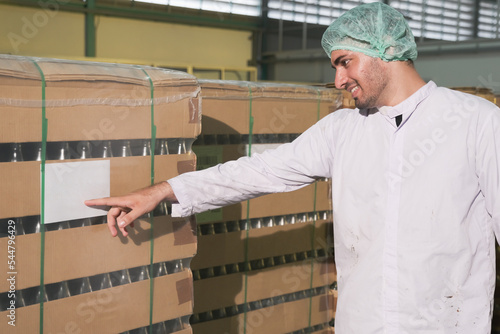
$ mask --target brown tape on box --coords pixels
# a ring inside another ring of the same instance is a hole
[[[201,108],[200,107],[200,100],[197,98],[192,98],[189,104],[189,119],[190,117],[189,123],[199,123],[200,121]]]
[[[196,170],[196,156],[193,152],[185,154],[161,155],[155,156],[155,178],[156,182],[159,182],[167,180],[180,174],[185,172],[192,171]]]
[[[177,173],[178,175],[182,174],[186,172],[194,171],[196,168],[196,163],[194,159],[192,159],[190,160],[178,161],[177,164]]]
[[[332,257],[328,257],[321,262],[321,269],[320,273],[321,275],[330,274],[335,274],[336,276],[336,269],[335,265],[334,260]]]
[[[197,243],[196,232],[196,221],[194,216],[190,216],[187,220],[177,221],[172,223],[174,235],[174,246],[186,245],[190,244]]]
[[[335,313],[336,311],[337,304],[338,298],[338,290],[330,290],[330,292],[333,296],[333,309]]]
[[[176,282],[176,286],[178,302],[179,305],[192,301],[193,297],[193,283],[192,276],[191,278],[187,278],[180,280]]]
[[[197,246],[197,239],[192,220],[184,218],[173,218],[169,216],[162,216],[160,217],[155,217],[155,225],[154,229],[155,237],[153,261],[155,263],[164,261],[167,256],[170,260],[191,257],[196,254]],[[179,233],[182,237],[177,237]]]
[[[334,296],[332,292],[330,290],[327,295],[325,295],[319,296],[319,310],[320,312],[329,311],[333,311],[334,309]]]

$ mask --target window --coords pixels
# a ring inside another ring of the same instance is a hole
[[[311,24],[328,25],[346,11],[358,5],[363,2],[373,2],[371,1],[342,1],[320,0],[268,0],[268,17],[274,19],[280,19],[289,21],[306,22]]]
[[[480,1],[479,4],[478,32],[478,37],[487,38],[500,38],[500,0],[498,1]]]
[[[429,39],[436,40],[458,41],[476,38],[500,38],[500,0],[388,0],[387,3],[401,12],[408,21],[417,40]],[[362,3],[370,2],[374,0],[364,0],[360,1],[350,0],[267,0],[268,6],[264,12],[271,19],[295,22],[304,22],[310,24],[327,26],[346,11]],[[261,6],[262,0],[134,0],[136,1],[226,13],[230,13],[257,17],[262,15]]]
[[[417,40],[421,38],[438,40],[457,41],[474,38],[475,0],[458,0],[452,1],[428,0],[426,1],[390,1],[390,5],[399,10],[406,18]]]
[[[261,0],[136,0],[134,1],[142,2],[173,6],[176,7],[198,9],[217,12],[228,13],[251,16],[261,16]]]

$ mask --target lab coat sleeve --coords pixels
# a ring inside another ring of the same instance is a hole
[[[330,177],[333,153],[331,139],[331,127],[332,119],[329,115],[313,126],[291,143],[284,144],[273,150],[268,150],[260,154],[256,154],[251,157],[243,157],[237,160],[224,163],[201,171],[189,172],[168,180],[179,203],[172,205],[172,216],[186,216],[240,202],[252,198],[271,193],[285,192],[295,190],[310,184],[318,178]]]
[[[478,127],[477,141],[476,148],[477,152],[476,157],[476,171],[479,178],[480,189],[485,199],[486,210],[491,218],[492,226],[497,240],[500,240],[500,109],[496,107],[491,107],[484,120],[479,122]]]

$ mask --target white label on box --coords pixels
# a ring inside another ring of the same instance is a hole
[[[84,161],[57,163],[50,163],[45,165],[45,224],[62,221],[86,218],[105,215],[107,213],[101,209],[87,207],[84,203],[85,200],[110,196],[110,160],[100,160],[98,161]]]

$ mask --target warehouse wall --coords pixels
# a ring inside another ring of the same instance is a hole
[[[207,28],[175,24],[98,16],[96,20],[96,57],[101,58],[124,59],[138,61],[169,64],[230,67],[246,67],[251,57],[251,49],[252,45],[250,32],[213,28]],[[51,12],[42,9],[13,6],[0,5],[0,42],[0,53],[22,55],[50,57],[81,57],[85,56],[84,43],[84,15],[59,11]]]
[[[493,90],[496,94],[500,94],[500,51],[498,52],[449,55],[423,55],[418,58],[416,62],[416,67],[421,75],[426,80],[433,80],[439,85],[450,87],[465,86],[487,87]]]
[[[65,12],[49,12],[42,9],[37,9],[15,6],[0,5],[0,53],[7,54],[38,56],[79,57],[84,57],[84,15]]]
[[[97,21],[97,57],[118,58],[176,62],[194,64],[206,66],[247,67],[247,62],[251,57],[251,32],[212,28],[205,28],[183,25],[105,17],[100,17]]]

